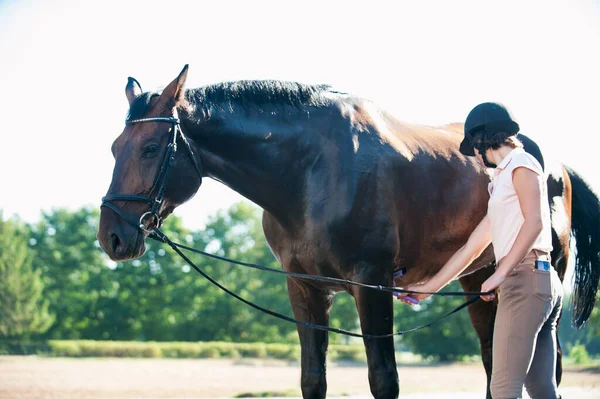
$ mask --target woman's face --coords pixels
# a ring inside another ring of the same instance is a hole
[[[486,168],[495,168],[497,167],[496,163],[494,163],[495,156],[492,149],[488,148],[485,153],[486,154],[482,154],[477,150],[479,149],[474,148],[474,152],[476,157],[482,165]]]
[[[476,157],[483,166],[485,166],[485,163],[482,155],[477,148],[474,148],[474,152]],[[487,151],[486,152],[487,154]]]

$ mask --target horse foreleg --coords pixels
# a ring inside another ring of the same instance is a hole
[[[368,365],[368,375],[371,392],[376,399],[396,399],[399,394],[399,385],[395,357],[393,338],[364,338]],[[393,333],[393,299],[391,293],[381,292],[359,287],[354,287],[353,292],[363,334],[372,334],[379,335]],[[372,284],[386,284],[388,281],[368,281]]]
[[[309,328],[302,325],[297,325],[301,348],[301,388],[304,399],[321,399],[326,397],[327,386],[326,379],[326,357],[328,345],[328,332]],[[287,281],[288,289],[288,294],[295,318],[300,321],[327,326],[329,325],[329,315],[333,300],[333,295],[320,290],[308,283],[289,277]]]
[[[492,371],[493,335],[494,323],[496,314],[497,306],[495,302],[487,302],[480,300],[469,306],[468,310],[472,324],[475,329],[480,341],[481,355],[482,361],[487,377],[487,388],[486,399],[492,399],[491,394],[490,387]],[[482,283],[495,272],[493,265],[481,269],[471,274],[459,279],[464,291],[480,291]]]

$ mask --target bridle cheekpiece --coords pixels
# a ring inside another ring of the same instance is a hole
[[[161,226],[162,220],[159,214],[164,197],[170,168],[175,165],[175,158],[177,151],[177,141],[179,137],[184,144],[200,179],[202,178],[201,171],[190,144],[181,131],[180,120],[175,117],[167,117],[158,116],[135,119],[126,121],[126,125],[131,125],[150,122],[163,122],[172,124],[172,135],[169,143],[159,171],[154,183],[147,196],[127,194],[109,194],[103,197],[101,206],[108,207],[137,229],[149,234]],[[142,214],[137,223],[129,218],[122,210],[113,203],[115,201],[132,201],[143,202],[149,205],[150,210]],[[153,199],[151,197],[152,193],[156,193]]]

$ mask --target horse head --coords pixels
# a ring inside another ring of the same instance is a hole
[[[125,91],[130,107],[125,128],[112,145],[112,151],[115,161],[112,180],[107,193],[103,200],[97,237],[102,248],[113,260],[119,261],[137,258],[145,252],[145,238],[179,205],[187,201],[196,193],[202,182],[202,172],[192,146],[180,128],[177,108],[185,102],[184,89],[188,68],[187,64],[177,78],[172,81],[161,93],[143,93],[140,84],[134,78],[129,78]]]

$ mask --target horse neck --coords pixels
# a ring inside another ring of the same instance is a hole
[[[304,166],[309,165],[310,151],[309,138],[301,136],[301,129],[295,129],[288,123],[284,123],[275,115],[263,113],[220,113],[207,118],[189,114],[180,111],[183,131],[192,141],[202,164],[203,174],[221,182],[258,205],[283,222],[290,221],[290,215],[300,215],[299,208],[302,204],[305,170]]]

